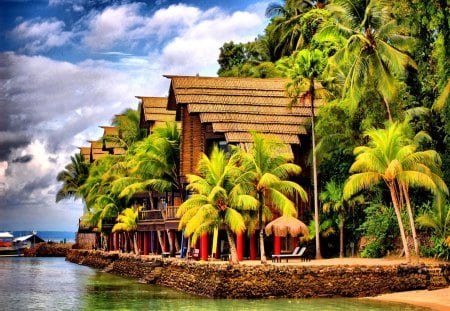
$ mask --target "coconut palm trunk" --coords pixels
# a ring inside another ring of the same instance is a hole
[[[172,238],[170,229],[166,229],[167,237],[168,235],[169,246],[169,250],[170,254],[173,254],[174,252],[174,244]]]
[[[259,236],[260,246],[260,250],[261,264],[265,264],[267,263],[267,259],[265,254],[264,239],[264,233],[262,217],[263,209],[265,202],[264,195],[260,193],[257,195],[260,197],[259,202],[260,202],[259,211],[259,216],[258,214],[259,220],[259,226],[260,232]]]
[[[137,240],[137,232],[135,231],[133,232],[132,233],[133,237],[133,241],[134,253],[138,255],[140,254],[140,252]]]
[[[414,216],[410,201],[409,195],[408,188],[405,184],[402,184],[403,193],[406,203],[410,224],[414,245],[415,255],[420,258],[419,243],[415,227]]]
[[[317,162],[316,153],[315,134],[314,111],[315,90],[314,85],[314,78],[311,78],[309,84],[310,82],[309,92],[310,96],[311,112],[311,124],[312,146],[313,168],[313,179],[314,213],[315,228],[316,250],[316,259],[322,259],[320,248],[320,224],[319,213],[318,194],[317,179],[318,181],[317,174]]]
[[[239,262],[237,254],[237,251],[234,238],[233,232],[226,226],[226,230],[229,246],[230,248],[231,260],[233,264],[238,264]]]
[[[410,254],[408,246],[404,228],[400,210],[398,192],[396,189],[395,185],[395,181],[393,181],[388,183],[388,187],[390,191],[391,197],[394,207],[394,208],[398,223],[402,241],[403,246],[405,253],[405,257],[408,262],[410,262]]]
[[[344,225],[345,217],[343,209],[341,209],[339,214],[340,216],[340,222],[339,226],[340,234],[340,258],[344,258],[345,254],[344,247]]]

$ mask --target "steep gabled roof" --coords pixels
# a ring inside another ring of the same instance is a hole
[[[142,103],[140,122],[140,128],[148,128],[153,125],[163,124],[167,121],[175,121],[175,111],[169,110],[167,109],[167,105],[168,101],[167,97],[152,97],[136,96],[136,98],[140,99]]]
[[[290,109],[288,107],[291,100],[287,95],[285,87],[288,80],[279,78],[270,79],[224,77],[173,76],[167,76],[171,81],[171,86],[169,91],[168,108],[179,112],[178,105],[186,105],[188,113],[199,113],[201,123],[211,123],[214,132],[224,133],[226,140],[230,143],[241,143],[252,142],[248,131],[255,131],[276,136],[284,142],[291,144],[300,144],[299,135],[306,134],[306,126],[310,125],[311,109],[308,100],[306,105],[297,105]],[[319,98],[315,103],[317,107],[323,103]],[[177,121],[181,117],[177,115]]]

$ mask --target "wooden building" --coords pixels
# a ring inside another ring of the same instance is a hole
[[[301,165],[305,169],[305,162],[306,153],[309,149],[310,140],[307,134],[307,128],[310,123],[312,111],[310,105],[297,105],[292,108],[288,108],[291,99],[286,95],[285,86],[287,80],[279,79],[231,78],[219,77],[178,76],[165,76],[171,80],[167,104],[167,109],[176,112],[176,121],[181,122],[181,172],[182,182],[187,183],[186,174],[195,173],[198,161],[202,153],[208,154],[215,143],[225,150],[230,143],[248,149],[252,142],[250,131],[254,131],[275,136],[280,140],[290,146],[288,152],[292,155],[294,162]],[[146,216],[146,221],[140,219],[142,234],[141,242],[146,255],[149,248],[148,243],[155,249],[154,244],[156,240],[152,234],[158,232],[162,252],[168,252],[164,245],[168,238],[171,250],[184,238],[176,230],[179,221],[174,217],[178,205],[176,203],[161,210],[146,211],[150,216]],[[237,237],[238,248],[246,244],[251,249],[256,243],[252,238],[246,240],[242,237]],[[146,118],[145,123],[152,119],[152,114],[147,112],[144,105],[142,117]],[[202,257],[207,256],[208,251],[203,249],[209,243],[202,241]],[[300,209],[309,208],[303,203],[297,202]],[[255,257],[255,252],[250,251],[250,258]],[[317,100],[316,104],[320,105],[321,101]],[[146,105],[151,105],[149,100]]]
[[[140,127],[143,128],[148,129],[148,132],[150,135],[155,127],[164,125],[165,122],[170,121],[175,121],[175,111],[167,110],[167,97],[152,97],[136,96],[140,101]]]

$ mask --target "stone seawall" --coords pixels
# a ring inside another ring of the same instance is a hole
[[[166,259],[155,257],[82,250],[70,250],[66,258],[69,261],[107,271],[115,274],[137,278],[143,282],[162,285],[188,293],[206,297],[223,298],[261,298],[280,297],[299,298],[322,297],[364,297],[400,291],[424,289],[435,289],[450,286],[450,264],[427,265],[423,264],[409,265],[364,266],[360,265],[325,266],[303,265],[248,265],[244,264],[236,265],[220,262],[199,262],[182,260],[170,258]]]

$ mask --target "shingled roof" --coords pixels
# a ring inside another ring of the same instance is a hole
[[[287,95],[285,88],[287,79],[268,79],[224,77],[173,76],[166,75],[171,81],[171,86],[169,92],[168,109],[179,111],[176,105],[186,105],[189,113],[199,113],[201,123],[211,123],[214,132],[223,133],[228,143],[245,143],[253,141],[248,131],[255,131],[276,136],[284,142],[291,144],[300,144],[299,135],[306,134],[306,127],[310,122],[311,110],[310,105],[298,105],[289,110],[288,106],[291,100]],[[321,100],[316,100],[316,107],[322,104]],[[181,119],[177,113],[177,120]]]
[[[149,128],[155,126],[163,124],[167,121],[175,121],[175,111],[169,110],[167,108],[167,97],[152,97],[136,96],[136,98],[140,99],[142,103],[140,122],[140,128]]]

